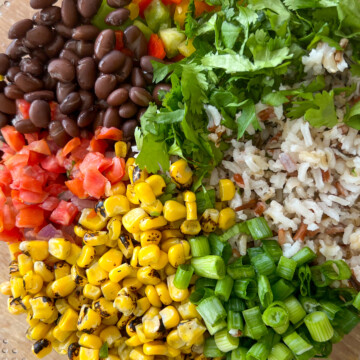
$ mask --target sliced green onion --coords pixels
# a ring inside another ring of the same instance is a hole
[[[313,357],[317,355],[317,352],[315,348],[313,346],[313,348],[307,351],[300,355],[295,356],[296,360],[309,360],[315,358]]]
[[[215,288],[217,281],[216,279],[210,279],[202,277],[198,279],[195,284],[195,288],[196,290],[199,289],[206,287],[213,288]]]
[[[216,255],[221,256],[223,252],[225,245],[226,244],[221,241],[220,242],[220,237],[214,233],[210,233],[208,239],[211,252],[212,255]]]
[[[275,302],[269,306],[264,312],[262,316],[263,321],[266,325],[271,327],[279,334],[284,334],[287,330],[289,326],[289,316],[286,306],[281,302]]]
[[[270,352],[270,346],[267,344],[259,342],[257,342],[249,349],[246,358],[248,360],[265,360],[267,359]]]
[[[305,317],[304,322],[313,340],[320,342],[325,342],[331,339],[334,335],[334,331],[332,326],[326,314],[320,311],[317,311],[309,314]]]
[[[331,341],[332,339],[330,341],[319,343],[320,342],[315,342],[313,343],[314,349],[316,352],[316,357],[321,358],[328,358],[331,353],[332,353],[332,349],[333,345]]]
[[[229,310],[227,314],[227,327],[229,331],[232,330],[243,330],[244,326],[243,319],[241,314],[242,313],[230,310]]]
[[[332,344],[334,344],[338,343],[343,340],[344,334],[341,330],[336,327],[334,327],[334,334],[331,340]]]
[[[302,338],[298,333],[294,331],[294,332],[284,337],[283,340],[284,342],[295,355],[300,355],[305,353],[313,348],[313,346]]]
[[[226,353],[235,349],[239,346],[239,338],[233,337],[229,334],[227,329],[223,329],[216,333],[214,336],[215,341],[216,345],[221,351]]]
[[[346,280],[350,279],[351,275],[351,271],[347,263],[343,260],[329,260],[324,263],[321,266],[322,271],[325,276],[332,280]]]
[[[273,301],[273,294],[271,288],[270,283],[268,279],[265,275],[260,275],[258,279],[258,294],[260,301],[261,305],[265,308],[269,306]]]
[[[303,248],[290,259],[292,259],[296,261],[298,266],[300,266],[306,263],[308,263],[314,260],[317,256],[313,250],[312,251],[309,247],[305,247]]]
[[[180,264],[177,269],[174,280],[174,286],[179,289],[186,289],[189,287],[192,276],[193,276],[194,270],[192,266],[187,264]]]
[[[311,282],[312,276],[311,271],[309,265],[306,264],[301,266],[298,269],[298,277],[300,281],[300,292],[302,296],[306,296],[311,294]]]
[[[201,257],[206,256],[211,254],[209,242],[207,237],[205,236],[197,236],[199,237],[194,237],[189,239],[189,242],[191,250],[191,255],[194,257]]]
[[[319,303],[322,309],[321,310],[327,315],[330,320],[334,320],[334,319],[336,315],[341,309],[342,308],[338,306],[334,303],[326,300],[320,300]]]
[[[203,319],[206,327],[211,336],[212,335],[213,335],[219,331],[227,327],[227,324],[225,320],[222,320],[213,326],[212,326],[208,323],[207,323],[205,319]]]
[[[358,293],[355,289],[351,288],[343,288],[339,287],[341,288],[336,288],[330,289],[330,298],[335,300],[337,302],[343,306],[347,306],[352,305],[354,300]]]
[[[295,272],[297,265],[296,261],[289,259],[284,256],[281,256],[276,270],[276,274],[280,277],[281,277],[287,280],[292,280],[295,273]]]
[[[258,274],[260,274],[268,276],[272,274],[276,271],[276,267],[274,262],[272,258],[268,255],[264,253],[251,258],[251,262]]]
[[[345,334],[349,334],[360,322],[360,315],[348,308],[344,308],[339,312],[337,313],[335,318],[333,322],[333,325],[337,327],[338,331],[340,331]]]
[[[260,310],[257,306],[243,311],[242,313],[245,321],[248,328],[247,329],[248,331],[251,335],[251,337],[257,340],[266,335],[268,331],[263,321],[262,320],[262,315]]]
[[[314,282],[315,286],[319,288],[323,287],[327,287],[332,281],[327,277],[325,275],[322,270],[322,267],[320,266],[314,266],[310,268],[312,277],[312,281]]]
[[[240,312],[246,309],[246,307],[244,301],[240,299],[235,297],[231,297],[228,302],[228,309],[233,311]]]
[[[212,296],[202,300],[197,306],[197,310],[203,319],[207,321],[207,323],[213,326],[220,321],[226,318],[227,314],[221,302],[217,297],[213,296]]]
[[[319,304],[317,300],[309,297],[300,297],[299,299],[302,306],[307,313],[311,313],[318,310]]]
[[[248,351],[248,349],[243,347],[238,347],[238,348],[234,350],[231,352],[231,356],[230,360],[246,360],[246,355]]]
[[[220,279],[224,277],[226,273],[225,263],[221,257],[216,255],[211,255],[198,258],[191,258],[191,265],[193,266],[196,275],[212,279]]]
[[[290,323],[296,324],[302,320],[306,315],[306,313],[300,302],[293,296],[289,297],[283,301],[288,311]]]
[[[260,254],[263,254],[264,252],[262,248],[260,247],[251,247],[253,248],[248,248],[247,251],[248,257],[249,255],[250,260],[254,257]]]
[[[231,258],[233,254],[233,251],[231,245],[228,243],[226,243],[221,256],[226,264],[228,264],[228,263]]]
[[[273,234],[267,222],[264,217],[260,217],[258,218],[254,218],[246,221],[247,226],[249,230],[250,234],[254,240],[260,240],[272,237],[274,235]]]
[[[292,360],[293,358],[293,354],[291,351],[285,344],[281,343],[278,343],[273,346],[271,351],[268,357],[268,360]]]
[[[212,337],[210,337],[206,339],[204,343],[204,348],[203,353],[204,351],[204,356],[208,358],[212,358],[221,357],[225,355],[216,345],[215,339]]]
[[[296,289],[293,284],[292,284],[284,279],[279,279],[276,283],[272,285],[272,290],[274,298],[274,301],[281,301],[283,300],[292,294]]]
[[[204,287],[202,288],[197,289],[193,292],[192,292],[189,298],[191,302],[192,303],[196,305],[197,305],[206,298],[213,296],[214,296],[214,290],[211,289],[206,287]]]
[[[217,282],[215,289],[215,295],[221,300],[225,302],[229,300],[231,292],[232,292],[234,281],[229,275],[226,275],[223,279],[219,279]]]
[[[222,234],[220,237],[220,241],[225,242],[229,240],[231,238],[241,233],[247,234],[250,235],[250,233],[246,222],[242,222],[244,223],[238,223],[233,226]]]
[[[242,299],[249,300],[251,300],[255,298],[257,294],[257,285],[254,279],[244,279],[242,280],[235,280],[233,288],[234,290],[235,295]]]
[[[233,263],[229,265],[228,264],[227,271],[228,275],[230,275],[234,280],[250,278],[255,278],[255,275],[256,276],[254,267],[251,265],[242,265],[241,261],[240,260],[239,262],[240,258]]]
[[[360,310],[360,291],[355,298],[353,302],[353,306],[358,310]]]
[[[281,248],[279,244],[276,240],[264,240],[263,243],[263,249],[274,261],[276,263],[278,262],[283,253]]]

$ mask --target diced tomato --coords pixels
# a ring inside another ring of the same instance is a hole
[[[90,142],[90,147],[91,151],[95,152],[104,153],[105,153],[106,150],[108,146],[108,143],[104,140],[98,140],[94,138],[92,138],[92,139]]]
[[[75,149],[81,145],[81,141],[80,138],[76,137],[72,139],[65,145],[65,146],[62,150],[62,152],[63,156],[67,156],[69,154]]]
[[[56,119],[59,107],[59,104],[53,101],[52,101],[50,102],[49,102],[51,113],[51,120],[55,120]]]
[[[38,153],[45,155],[51,155],[51,152],[49,146],[45,140],[43,139],[40,140],[31,142],[27,147],[31,150]]]
[[[96,152],[90,152],[92,153],[88,153],[80,165],[79,168],[82,174],[85,174],[89,170],[93,169],[102,172],[108,168],[112,165],[112,160],[104,157],[104,155],[100,153]]]
[[[23,135],[19,132],[13,126],[7,125],[1,129],[1,132],[6,142],[10,147],[12,149],[16,151],[20,151],[25,145],[25,140]]]
[[[11,184],[12,180],[11,175],[9,171],[4,165],[0,164],[0,185],[7,186],[8,186]]]
[[[14,155],[17,153],[12,149],[11,149],[9,145],[8,145],[4,142],[0,141],[0,150],[5,154],[2,156],[2,160],[5,161],[9,156],[10,155]]]
[[[43,193],[43,184],[39,181],[29,176],[27,176],[23,174],[20,178],[19,181],[19,189],[26,190],[40,194]]]
[[[19,229],[15,228],[14,229],[7,231],[6,230],[0,233],[0,241],[6,242],[9,243],[19,242],[22,240],[23,236]]]
[[[81,145],[72,151],[70,158],[72,160],[79,161],[84,159],[86,155],[89,151],[88,150],[90,142],[90,140],[86,139],[81,139]]]
[[[140,0],[138,3],[139,9],[139,13],[141,17],[144,17],[144,12],[148,6],[149,6],[152,1],[153,0]]]
[[[65,182],[65,184],[72,193],[78,197],[78,198],[83,199],[87,198],[87,194],[85,190],[84,191],[83,180],[76,178],[77,179],[70,180]]]
[[[45,188],[44,190],[49,193],[49,194],[53,196],[57,196],[61,193],[67,190],[67,188],[65,185],[61,184],[53,183],[55,184],[51,184],[46,187]]]
[[[165,5],[179,4],[184,0],[161,0]]]
[[[18,115],[23,119],[28,119],[30,118],[29,113],[31,103],[23,99],[17,99],[16,101],[17,111]]]
[[[195,7],[195,16],[198,17],[205,12],[211,12],[215,10],[215,6],[208,5],[205,1],[196,0],[194,1]]]
[[[44,210],[39,208],[40,207],[28,207],[24,209],[21,209],[17,215],[16,216],[16,226],[19,228],[33,228],[38,227],[42,225],[44,221]]]
[[[75,218],[78,212],[78,211],[77,207],[73,204],[62,200],[57,207],[52,213],[50,217],[50,220],[55,223],[61,225],[66,226],[71,224]]]
[[[12,206],[8,204],[4,204],[2,211],[3,219],[3,230],[10,230],[14,228],[15,226],[15,220],[16,212],[13,206]]]
[[[28,144],[30,144],[35,141],[38,141],[39,139],[39,134],[37,133],[31,133],[27,134],[24,134],[24,136]]]
[[[48,193],[45,192],[39,193],[34,192],[26,190],[20,190],[19,193],[19,199],[25,203],[28,204],[39,204],[45,201],[45,200],[48,196]]]
[[[123,37],[124,34],[123,31],[119,30],[117,31],[115,31],[116,42],[115,49],[120,51],[121,50],[124,48],[124,44]]]
[[[29,155],[23,154],[15,154],[7,160],[5,161],[5,165],[10,172],[13,173],[13,171],[15,172],[20,169],[26,166],[28,162],[29,158]],[[13,178],[15,178],[13,175],[12,173]]]
[[[114,127],[109,128],[103,127],[99,127],[95,132],[95,138],[98,139],[104,139],[113,140],[117,141],[122,139],[122,131]]]
[[[17,209],[15,210],[20,210],[28,207],[27,205],[23,203],[23,202],[19,197],[20,191],[18,190],[11,190],[11,198],[13,206]]]
[[[98,170],[94,169],[88,169],[84,175],[84,181],[83,185],[85,190],[89,195],[98,199],[102,196],[104,195],[107,182],[107,180]]]
[[[49,156],[48,156],[41,161],[41,165],[44,170],[55,173],[64,173],[66,172],[65,168],[60,165],[55,155],[51,155]]]
[[[4,204],[5,204],[7,199],[6,200],[6,196],[1,188],[0,189],[0,210]]]
[[[46,211],[53,211],[58,205],[60,201],[57,197],[51,196],[49,196],[43,203],[39,205],[39,207]]]
[[[125,160],[122,158],[116,157],[112,159],[112,165],[104,174],[107,179],[113,184],[120,181],[124,176],[125,174]]]
[[[29,159],[28,164],[31,165],[35,165],[40,163],[44,157],[44,155],[34,151],[29,151]]]
[[[158,35],[153,33],[154,34],[151,34],[148,44],[148,55],[155,57],[162,60],[163,59],[166,57],[166,54],[163,42],[162,41]]]

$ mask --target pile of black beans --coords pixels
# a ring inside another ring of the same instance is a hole
[[[127,53],[117,50],[115,31],[108,29],[101,31],[91,24],[91,19],[97,12],[101,4],[101,0],[63,0],[60,8],[54,5],[57,0],[30,0],[31,7],[37,10],[32,19],[24,19],[14,24],[9,31],[9,38],[13,40],[4,54],[0,54],[0,72],[5,78],[0,84],[0,128],[11,122],[20,133],[29,133],[48,128],[51,136],[59,146],[63,146],[74,136],[88,137],[98,126],[115,127],[123,130],[124,140],[131,141],[138,122],[151,100],[159,103],[159,90],[169,90],[169,85],[161,84],[151,91],[152,75],[151,57],[147,56],[147,42],[142,32],[135,26],[131,25],[124,30],[123,40]],[[109,25],[120,26],[129,19],[129,10],[122,8],[129,4],[132,0],[107,0],[110,6],[116,8],[105,20]],[[16,110],[16,99],[23,99],[30,103],[29,118],[23,118]],[[58,103],[54,112],[53,103]]]

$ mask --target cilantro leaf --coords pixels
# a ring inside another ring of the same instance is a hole
[[[198,27],[199,27],[198,23],[195,19],[194,17],[195,11],[195,5],[194,0],[190,0],[188,7],[187,14],[186,12],[185,27],[185,35],[189,38],[193,38],[195,34]]]
[[[360,15],[360,2],[357,0],[340,0],[337,9],[340,22],[340,29],[346,28],[346,27],[350,28],[352,32],[360,32],[360,21],[359,23]]]
[[[337,5],[338,1],[339,0],[284,0],[284,4],[291,10],[307,9],[312,8],[332,7]]]
[[[345,116],[345,123],[349,126],[358,130],[360,130],[360,102],[357,102],[355,105],[348,110]]]
[[[108,357],[108,352],[109,348],[107,342],[105,342],[101,347],[99,351],[99,357],[100,359],[104,359]]]
[[[238,37],[241,31],[241,28],[237,26],[230,22],[224,21],[221,26],[221,33],[224,44],[227,48],[231,49],[233,48]]]
[[[237,120],[238,126],[238,130],[237,139],[240,139],[244,134],[246,130],[251,123],[256,124],[258,120],[257,121],[254,102],[251,100],[247,100],[244,105],[240,116]]]
[[[202,190],[195,193],[196,197],[197,207],[198,213],[202,214],[206,209],[213,208],[215,207],[215,190],[211,189],[212,190],[208,190],[203,186],[202,185]]]

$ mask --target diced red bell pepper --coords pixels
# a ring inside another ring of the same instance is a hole
[[[65,168],[60,165],[58,160],[56,156],[55,155],[51,155],[49,156],[48,156],[41,161],[41,165],[44,170],[55,173],[64,173],[66,172]]]
[[[184,0],[161,0],[164,4],[165,5],[179,4]]]
[[[19,132],[13,126],[7,125],[1,129],[1,132],[6,142],[10,147],[12,149],[15,151],[20,151],[25,145],[25,140],[23,135]]]
[[[109,128],[103,127],[99,127],[95,132],[95,138],[98,139],[104,139],[113,140],[117,141],[122,139],[122,131],[114,127]]]
[[[115,157],[112,160],[112,165],[104,174],[107,179],[113,184],[119,182],[124,177],[125,173],[125,161],[123,158]]]
[[[65,184],[71,192],[79,198],[81,199],[85,199],[87,198],[87,194],[84,188],[82,179],[76,178],[77,179],[70,180],[65,182]]]
[[[124,47],[123,35],[124,35],[123,31],[119,30],[117,31],[115,31],[115,36],[116,40],[115,49],[121,51]]]
[[[42,225],[44,221],[44,210],[39,208],[40,207],[26,207],[28,208],[21,209],[17,215],[16,216],[16,226],[19,228],[33,228],[38,227]]]
[[[31,143],[26,147],[32,151],[45,155],[51,155],[51,152],[49,146],[45,140],[43,139],[40,140],[31,142]]]
[[[149,5],[151,4],[152,0],[140,0],[138,3],[139,9],[139,13],[141,17],[144,17],[144,12]]]
[[[166,54],[163,42],[162,41],[158,35],[153,33],[154,34],[151,34],[148,44],[148,53],[149,55],[157,58],[162,60],[163,59],[166,57]]]
[[[31,103],[23,99],[17,99],[16,101],[17,111],[18,115],[23,119],[28,119],[30,118],[29,113]]]
[[[62,200],[57,207],[52,213],[50,217],[50,220],[55,223],[61,225],[66,226],[71,224],[75,218],[78,212],[78,211],[77,207],[73,204]]]
[[[107,182],[107,180],[98,170],[94,169],[87,170],[84,176],[84,188],[87,193],[91,196],[98,199],[104,195]]]
[[[75,149],[81,145],[81,139],[78,137],[76,137],[72,139],[63,147],[62,152],[63,156],[67,156],[69,154]]]
[[[60,202],[60,201],[57,197],[53,196],[49,196],[43,203],[39,205],[39,207],[46,211],[52,211],[57,207]]]

